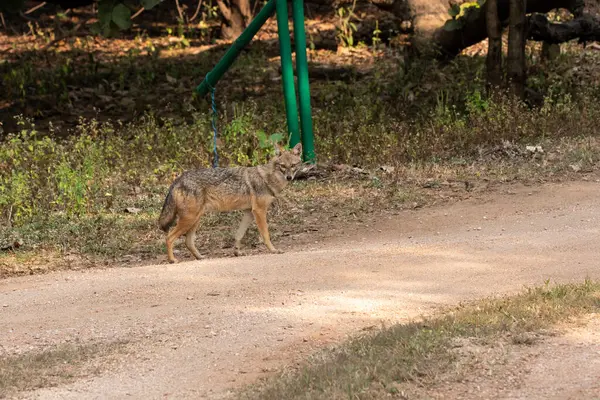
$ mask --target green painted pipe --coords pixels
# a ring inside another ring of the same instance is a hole
[[[304,160],[310,163],[315,163],[314,139],[311,113],[310,94],[307,56],[306,47],[306,38],[304,22],[304,8],[303,0],[292,0],[293,4],[292,13],[293,11],[294,37],[296,52],[296,70],[298,78],[298,88],[299,100],[300,120],[302,135],[303,154]]]
[[[229,49],[213,69],[205,77],[201,84],[197,86],[195,90],[200,96],[204,96],[209,92],[211,87],[214,87],[223,75],[230,67],[243,49],[252,39],[264,24],[273,14],[276,8],[276,0],[269,0],[265,6],[261,10],[242,33],[234,42]]]
[[[300,142],[300,134],[298,120],[298,113],[297,109],[295,88],[290,35],[288,21],[288,13],[287,0],[276,0],[276,7],[278,31],[280,50],[283,90],[288,130],[290,137],[290,143],[292,146]]]

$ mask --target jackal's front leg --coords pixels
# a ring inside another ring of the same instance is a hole
[[[267,220],[266,218],[267,212],[266,208],[255,208],[251,211],[254,215],[257,225],[259,231],[264,243],[271,253],[283,253],[283,251],[276,249],[271,242],[269,233],[268,228]]]

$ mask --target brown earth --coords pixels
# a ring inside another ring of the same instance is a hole
[[[285,254],[227,258],[130,268],[57,272],[45,275],[4,279],[0,284],[0,357],[46,349],[66,342],[88,343],[129,341],[128,350],[99,375],[84,376],[70,384],[20,394],[22,398],[104,398],[223,398],[233,389],[301,359],[318,348],[365,329],[396,322],[404,322],[444,306],[484,296],[518,292],[526,285],[538,285],[549,279],[554,282],[581,282],[584,278],[600,279],[598,229],[600,182],[575,182],[532,187],[512,186],[453,204],[383,216],[376,225],[342,230],[337,236],[310,246],[284,248]],[[558,381],[555,375],[530,367],[530,382],[538,378]],[[528,398],[525,385],[502,398]],[[582,357],[585,352],[563,351],[561,358]],[[580,359],[597,376],[599,365]],[[561,397],[558,391],[544,398]],[[571,374],[576,381],[585,374]],[[578,358],[568,364],[578,366]]]

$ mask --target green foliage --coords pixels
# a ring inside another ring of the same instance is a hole
[[[95,121],[81,120],[74,134],[66,140],[59,141],[48,136],[41,136],[32,122],[19,118],[20,132],[9,134],[0,150],[0,218],[12,225],[57,212],[70,217],[81,216],[96,212],[109,206],[116,191],[123,186],[152,186],[160,182],[166,182],[185,169],[209,165],[212,151],[212,135],[207,116],[202,114],[191,124],[177,125],[170,119],[157,120],[149,114],[136,124],[116,127],[109,123],[101,124]],[[255,110],[244,111],[240,109],[229,122],[224,121],[219,147],[222,164],[253,165],[266,162],[274,152],[275,143],[284,144],[287,138],[281,133],[266,134],[265,127],[255,116]]]
[[[8,210],[4,216],[11,223],[30,218],[49,210],[63,211],[70,215],[79,215],[91,209],[100,190],[107,171],[107,160],[103,157],[101,145],[96,141],[94,136],[87,132],[75,139],[60,143],[47,136],[41,137],[31,122],[20,119],[18,123],[21,128],[20,132],[9,136],[6,144],[0,150],[0,163],[5,166],[10,173],[0,172],[0,204],[3,210]]]
[[[377,49],[381,44],[381,40],[380,36],[382,32],[379,28],[378,20],[376,20],[376,25],[374,31],[373,30],[372,42],[374,49]]]
[[[478,18],[481,7],[485,4],[485,0],[479,0],[471,2],[465,2],[459,5],[458,4],[454,4],[449,8],[448,13],[451,18],[445,22],[444,29],[447,31],[452,31],[461,29],[468,23]]]
[[[69,80],[72,76],[72,63],[70,59],[65,59],[52,66],[52,68],[41,71],[37,70],[29,60],[23,60],[10,66],[2,75],[3,84],[3,88],[7,97],[15,100],[26,101],[27,96],[34,93],[38,95],[50,95],[54,96],[57,103],[68,102],[68,94],[67,85]]]
[[[461,12],[461,8],[459,4],[452,4],[448,11],[448,14],[453,18],[457,17]]]
[[[207,2],[205,0],[202,5],[203,13],[202,11],[203,16],[203,20],[214,19],[218,17],[218,9],[219,11],[218,5],[214,5],[212,0]]]
[[[595,87],[584,90],[577,79],[561,79],[565,74],[531,74],[529,83],[547,98],[544,106],[532,109],[505,98],[490,100],[486,95],[483,58],[461,57],[443,67],[426,60],[408,59],[395,69],[376,66],[373,75],[356,82],[315,82],[312,88],[313,119],[318,157],[323,161],[374,167],[403,163],[420,164],[452,162],[458,158],[469,164],[478,158],[482,148],[490,148],[507,141],[522,145],[548,138],[562,138],[569,135],[594,136],[600,119],[599,92]],[[40,134],[31,122],[21,119],[18,127],[0,145],[0,225],[14,224],[18,228],[48,218],[71,220],[88,218],[92,227],[94,216],[118,213],[132,191],[162,196],[166,185],[184,169],[210,165],[212,158],[212,133],[209,112],[190,112],[188,119],[155,118],[152,113],[124,125],[82,120],[66,139],[57,139],[51,129],[48,136]],[[267,93],[260,101],[244,100],[233,90],[220,105],[219,150],[221,165],[253,165],[265,162],[274,152],[273,143],[286,143],[285,118],[279,92]],[[8,95],[23,103],[31,93],[56,93],[68,103],[69,88],[78,82],[75,72],[96,68],[74,60],[54,63],[52,68],[37,70],[25,61],[3,70],[3,83]],[[167,74],[177,80],[185,79],[190,64],[177,65],[163,64],[141,63],[139,53],[133,53],[112,70],[104,63],[101,78],[91,73],[83,76],[91,89],[107,80],[113,84],[100,95],[120,101],[116,91],[129,90],[126,96],[135,97]],[[572,153],[573,164],[596,165],[598,158],[590,144],[589,150]],[[265,67],[245,54],[244,71],[237,70],[237,79]],[[146,198],[147,210],[154,210],[158,201]],[[374,180],[368,184],[377,188],[382,182]],[[142,37],[139,41],[141,48],[148,40]],[[572,70],[561,65],[559,70]]]
[[[142,6],[147,10],[151,9],[157,5],[164,0],[140,0]]]
[[[112,10],[112,21],[121,29],[128,29],[131,25],[131,13],[130,9],[123,4],[116,4]]]
[[[337,33],[337,37],[343,47],[354,47],[354,36],[353,36],[357,29],[357,27],[354,21],[359,19],[357,15],[354,12],[356,4],[356,0],[353,0],[352,6],[348,8],[346,7],[341,7],[337,9],[338,24],[336,28],[338,32]]]
[[[455,19],[451,19],[447,21],[446,21],[444,25],[444,29],[447,31],[451,31],[458,30],[463,28],[464,24],[461,20]]]
[[[472,116],[479,115],[486,112],[489,109],[490,103],[481,90],[477,89],[467,95],[465,103],[467,113]]]
[[[255,165],[263,163],[267,161],[269,156],[275,154],[275,144],[284,144],[287,140],[286,135],[279,133],[267,134],[265,129],[261,125],[256,123],[259,121],[254,110],[247,110],[235,108],[233,117],[225,126],[220,135],[220,153],[222,158],[231,163],[242,165]]]
[[[258,131],[257,136],[260,149],[268,149],[272,150],[275,144],[280,144],[284,139],[284,135],[280,133],[275,133],[268,136],[264,131]]]
[[[111,36],[120,29],[122,30],[127,29],[131,26],[131,10],[124,4],[116,0],[101,0],[98,4],[98,20],[92,27],[94,33],[98,34],[102,34],[105,36]]]

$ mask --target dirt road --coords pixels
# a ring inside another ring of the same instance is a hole
[[[219,398],[238,385],[247,383],[328,343],[366,327],[411,319],[441,306],[488,295],[518,291],[525,285],[538,285],[549,279],[557,282],[580,281],[587,277],[600,279],[600,243],[599,238],[600,182],[580,182],[538,187],[512,187],[447,206],[390,215],[367,229],[351,229],[334,239],[308,248],[290,248],[282,255],[263,255],[131,268],[63,272],[0,281],[0,352],[7,355],[76,340],[84,343],[129,340],[131,349],[109,371],[65,386],[22,394],[27,398],[94,399]]]

